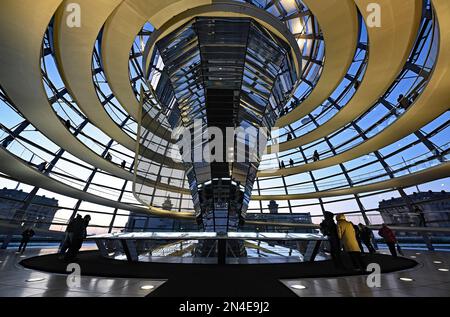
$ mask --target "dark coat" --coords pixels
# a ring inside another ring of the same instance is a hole
[[[72,218],[74,219],[71,219],[68,225],[67,224],[66,232],[71,233],[73,233],[74,226],[74,222],[76,218]]]
[[[361,229],[360,230],[360,236],[362,241],[371,241],[372,237],[372,233],[371,229],[365,226]]]
[[[394,233],[391,229],[386,226],[385,226],[381,228],[378,233],[381,237],[383,237],[386,242],[389,243],[396,243],[397,241],[396,237]]]
[[[75,239],[82,239],[84,238],[85,228],[85,221],[81,218],[75,218],[73,221],[71,228],[74,238]]]
[[[35,235],[35,234],[34,230],[31,229],[27,229],[22,232],[22,237],[24,240],[28,240]]]
[[[328,237],[331,244],[338,244],[339,246],[339,239],[337,230],[337,226],[333,219],[334,215],[333,214],[329,212],[325,212],[324,214],[325,218],[321,223],[320,225],[320,229],[323,235],[327,236]]]

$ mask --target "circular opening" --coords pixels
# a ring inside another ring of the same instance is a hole
[[[306,286],[299,284],[293,284],[295,285],[291,285],[291,288],[295,289],[300,290],[306,289]]]
[[[140,287],[140,289],[145,290],[149,290],[154,288],[154,286],[152,285],[144,285]]]

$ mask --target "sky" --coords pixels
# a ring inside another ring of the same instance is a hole
[[[0,100],[0,123],[11,129],[22,119]],[[43,146],[48,148],[55,152],[58,148],[55,144],[36,132],[30,130],[23,133],[24,136],[29,138]],[[434,191],[449,190],[449,178],[444,179],[417,186],[420,190],[425,191],[430,190]],[[334,212],[340,212],[359,209],[354,200],[326,205],[326,209],[330,208]],[[40,189],[39,194],[57,198],[61,206],[72,208],[77,200]],[[415,78],[406,78],[397,86],[389,100],[394,103],[397,95],[408,90],[414,82]],[[63,84],[56,66],[51,60],[47,63],[48,75],[60,88]],[[107,184],[120,189],[124,182],[101,174],[96,176],[95,181],[102,184]],[[377,208],[379,200],[389,198],[393,195],[388,193],[373,196],[365,200],[364,204],[366,208]],[[446,146],[449,141],[449,127],[431,139],[437,146]],[[14,144],[13,153],[27,160],[34,156],[31,151]],[[68,170],[72,174],[77,175],[83,178],[87,178],[87,171],[81,170],[72,170],[71,166],[67,166],[61,161],[57,165],[60,170]],[[106,215],[93,215],[92,224],[109,224],[112,216]],[[293,208],[295,212],[310,212],[313,214],[322,214],[319,206]],[[407,160],[424,153],[423,147],[417,146],[408,151],[405,155]],[[450,116],[447,112],[438,119],[428,125],[425,130],[431,129],[438,124],[449,120]],[[112,209],[101,206],[97,206],[84,202],[81,208],[106,211],[110,212]],[[16,188],[18,184],[0,177],[0,187]],[[68,211],[59,211],[55,218],[67,219],[68,215]],[[377,118],[382,115],[384,110],[375,108],[372,114],[373,118]],[[125,215],[117,218],[117,225],[124,225],[128,219]],[[104,135],[95,129],[92,129],[93,136],[104,140]],[[398,164],[403,157],[398,156],[389,163],[391,164]],[[418,60],[417,63],[421,64],[425,61],[427,56],[423,53]],[[275,186],[279,181],[273,180],[265,183],[265,186]],[[327,174],[327,168],[320,171],[313,172],[314,175]],[[18,188],[25,190],[30,190],[31,186],[21,185]],[[32,149],[43,158],[46,154],[36,149]],[[402,140],[392,146],[394,147],[405,143],[409,140]],[[368,35],[363,27],[361,37],[364,38]],[[279,202],[281,206],[287,206],[287,201]],[[116,200],[117,192],[110,197]],[[369,125],[372,119],[368,118],[366,124]],[[250,207],[260,205],[255,203],[251,203]],[[0,132],[0,139],[4,137],[4,133]],[[265,208],[268,202],[263,202],[263,208]],[[133,197],[129,196],[128,201],[133,201]],[[103,193],[93,192],[100,195],[106,195]],[[131,184],[128,184],[127,188],[131,189]],[[35,157],[34,162],[39,159]],[[305,176],[298,176],[298,179]],[[338,88],[336,93],[340,92]]]

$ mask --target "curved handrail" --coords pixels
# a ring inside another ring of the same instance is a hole
[[[383,94],[393,81],[406,61],[413,46],[419,25],[422,9],[422,0],[416,0],[403,3],[384,0],[379,2],[383,11],[383,21],[384,25],[380,28],[368,28],[370,47],[369,59],[365,75],[357,91],[349,103],[338,112],[330,119],[312,131],[299,138],[279,144],[278,149],[282,151],[303,145],[326,136],[338,127],[344,126],[368,110],[382,93]],[[368,0],[354,0],[364,18],[368,18],[369,13],[366,9]],[[403,35],[398,38],[393,38],[392,33],[393,31]],[[272,153],[270,146],[267,153]]]

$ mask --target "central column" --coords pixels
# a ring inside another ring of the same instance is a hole
[[[214,231],[220,233],[238,230],[239,223],[244,220],[258,168],[271,129],[287,101],[291,96],[297,76],[288,44],[250,18],[197,17],[158,41],[154,53],[160,56],[164,63],[163,75],[168,78],[177,102],[169,109],[172,127],[177,133],[176,137],[188,179],[198,222],[205,231]]]

